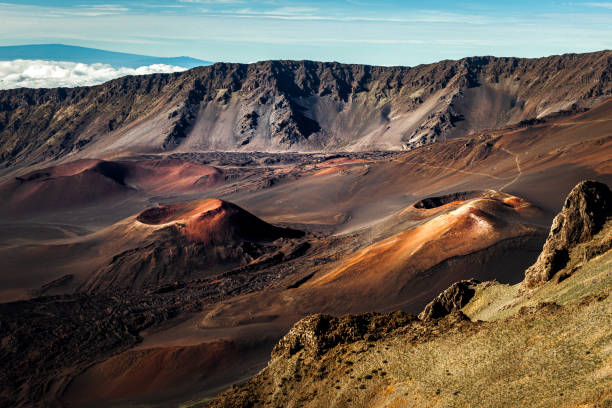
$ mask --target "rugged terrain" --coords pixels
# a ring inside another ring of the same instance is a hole
[[[383,344],[404,329],[422,349],[422,365],[443,340],[448,347],[474,332],[482,339],[508,336],[501,321],[531,299],[554,300],[547,290],[578,282],[609,243],[608,215],[594,210],[611,201],[607,194],[592,202],[573,194],[562,209],[565,197],[580,180],[589,179],[612,185],[612,100],[610,96],[610,51],[531,60],[482,57],[409,68],[389,68],[306,62],[275,61],[248,65],[218,64],[178,74],[125,78],[92,88],[0,91],[0,144],[2,151],[0,192],[0,354],[0,406],[173,406],[204,401],[235,383],[244,381],[264,369],[275,344],[301,319],[331,328],[346,321],[346,328],[322,342],[336,354],[338,337],[352,344]],[[276,396],[268,401],[284,405],[290,396],[321,402],[310,394],[315,388],[291,388],[248,382]],[[461,314],[436,320],[459,307],[473,320],[476,306],[481,320],[500,321],[489,325],[470,322]],[[288,356],[278,348],[268,370],[285,370]],[[566,316],[600,312],[573,305]],[[236,390],[248,399],[255,396],[247,386]],[[547,331],[535,324],[532,334],[537,338]],[[421,391],[437,381],[433,370]],[[525,324],[527,317],[516,314],[516,327]],[[594,287],[604,289],[606,278],[602,274]],[[337,315],[371,313],[345,320]],[[579,191],[600,190],[587,183]],[[230,404],[237,395],[214,403]],[[580,265],[579,253],[592,260]],[[393,382],[398,393],[410,392]]]
[[[526,272],[526,281],[512,286],[491,282],[464,281],[453,285],[430,303],[418,318],[404,313],[353,315],[337,318],[326,315],[314,315],[299,321],[275,347],[269,365],[252,379],[225,392],[207,405],[216,407],[253,406],[374,406],[431,407],[475,405],[482,407],[519,406],[557,407],[562,406],[607,407],[612,403],[612,301],[609,296],[612,285],[612,206],[605,200],[611,193],[606,185],[590,182],[579,184],[570,194],[560,216],[567,220],[561,229],[556,218],[538,262]],[[564,240],[563,248],[569,253],[566,263],[534,289],[521,292],[521,285],[531,287],[534,281],[531,276],[553,243]],[[567,234],[579,230],[582,234]]]
[[[612,52],[604,51],[590,54],[570,54],[537,59],[475,57],[412,67],[380,67],[306,61],[268,61],[248,65],[220,63],[180,73],[121,78],[99,86],[84,88],[40,90],[19,89],[0,92],[0,156],[3,166],[23,165],[58,158],[111,158],[120,154],[209,151],[355,151],[408,149],[482,130],[498,128],[566,111],[579,111],[596,105],[612,94]]]

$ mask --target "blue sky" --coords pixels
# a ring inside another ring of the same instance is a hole
[[[0,45],[14,45],[40,43],[60,43],[101,48],[116,51],[162,56],[186,55],[207,60],[243,62],[271,59],[306,59],[387,65],[413,65],[473,55],[486,55],[532,57],[569,52],[584,52],[612,48],[612,1],[479,1],[397,1],[345,0],[341,1],[155,0],[105,0],[101,1],[75,0],[0,0]]]

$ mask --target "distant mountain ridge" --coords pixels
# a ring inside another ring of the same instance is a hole
[[[409,149],[476,132],[535,120],[557,112],[589,109],[612,95],[612,50],[585,54],[568,54],[535,59],[474,57],[413,67],[388,67],[307,61],[265,61],[252,64],[219,63],[178,73],[123,77],[94,87],[46,89],[14,89],[0,92],[0,168],[65,157],[102,157],[117,154],[210,151],[356,151]]]
[[[0,60],[13,60],[17,59],[36,60],[44,60],[77,62],[89,64],[102,63],[110,65],[117,68],[122,67],[137,68],[143,66],[158,64],[163,64],[191,68],[213,64],[212,62],[184,56],[174,57],[159,57],[108,51],[99,49],[59,44],[37,44],[35,45],[7,46],[0,46]]]

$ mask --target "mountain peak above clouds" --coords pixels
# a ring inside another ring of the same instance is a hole
[[[174,57],[159,57],[133,54],[60,44],[36,44],[32,45],[10,46],[0,47],[0,89],[27,88],[45,88],[87,86],[99,84],[118,77],[129,75],[140,75],[158,73],[170,73],[212,64],[212,62],[184,56]]]

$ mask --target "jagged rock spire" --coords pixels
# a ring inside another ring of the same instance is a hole
[[[533,288],[549,280],[559,271],[564,268],[570,258],[570,252],[577,245],[590,239],[601,230],[608,217],[612,216],[612,193],[607,185],[596,181],[586,180],[575,186],[566,198],[563,208],[553,221],[550,232],[536,263],[526,270],[523,288]]]

